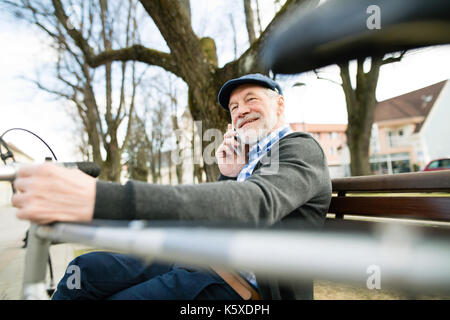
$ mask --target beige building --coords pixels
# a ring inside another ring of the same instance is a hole
[[[416,171],[423,169],[426,164],[433,159],[450,157],[450,81],[447,80],[380,102],[376,106],[370,144],[370,160],[372,172],[376,174],[387,174]],[[292,123],[291,127],[296,131],[308,132],[320,143],[326,155],[330,170],[330,174],[333,178],[346,176],[350,175],[349,165],[350,159],[345,132],[346,124],[320,124]]]
[[[10,204],[10,200],[12,195],[12,191],[11,184],[8,182],[0,182],[0,207],[5,206],[9,206]],[[11,143],[7,142],[8,146],[13,154],[16,161],[16,162],[23,163],[29,163],[34,162],[34,159],[32,158],[21,150]],[[3,165],[3,161],[0,165],[0,166]],[[3,147],[2,150],[4,150]]]
[[[345,132],[348,125],[342,124],[320,124],[298,123],[290,123],[291,128],[295,131],[300,131],[309,133],[318,141],[325,153],[327,160],[330,172],[332,178],[348,176],[349,174],[349,160],[346,152],[346,136]]]
[[[443,81],[378,103],[375,113],[371,145],[371,163],[372,171],[376,174],[397,173],[415,171],[422,169],[430,161],[437,158],[450,157],[450,81]]]

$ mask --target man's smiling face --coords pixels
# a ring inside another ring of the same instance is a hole
[[[250,84],[246,84],[238,87],[231,92],[229,103],[229,108],[231,115],[232,122],[238,133],[241,139],[244,143],[252,145],[263,138],[276,129],[279,125],[281,107],[285,107],[283,98],[274,92],[270,93],[267,89],[257,85]]]

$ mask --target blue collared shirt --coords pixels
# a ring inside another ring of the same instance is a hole
[[[240,182],[244,181],[251,176],[256,165],[260,161],[263,156],[269,152],[272,146],[285,136],[293,132],[289,125],[284,126],[279,128],[264,138],[251,147],[248,154],[249,159],[248,163],[244,166],[237,177],[237,181]]]

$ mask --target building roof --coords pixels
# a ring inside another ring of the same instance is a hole
[[[390,99],[379,102],[375,108],[374,122],[379,122],[383,121],[401,119],[417,117],[421,117],[423,120],[416,125],[415,132],[418,132],[437,99],[447,80],[428,86]]]
[[[12,153],[16,156],[19,154],[24,157],[31,161],[34,161],[34,159],[10,142],[7,142],[5,141],[7,144]],[[6,152],[6,151],[2,145],[2,152]]]
[[[290,126],[294,129],[292,130],[297,130],[307,132],[319,133],[322,132],[345,132],[347,125],[345,124],[321,124],[301,123],[290,123]]]

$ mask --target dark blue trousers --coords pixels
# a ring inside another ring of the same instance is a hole
[[[78,257],[71,261],[64,276],[58,284],[57,289],[52,298],[53,300],[94,299],[129,300],[241,300],[240,296],[214,272],[209,270],[182,266],[156,263],[146,264],[140,259],[128,255],[106,252],[92,252]],[[79,270],[79,287],[74,281],[74,269]]]

